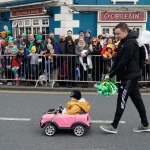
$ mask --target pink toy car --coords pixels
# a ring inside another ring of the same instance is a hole
[[[78,136],[82,136],[84,134],[85,130],[85,129],[89,129],[91,125],[91,119],[89,115],[89,113],[83,113],[82,111],[82,114],[72,115],[61,114],[63,107],[61,106],[59,106],[58,109],[50,109],[48,112],[44,113],[41,119],[40,123],[40,127],[43,128],[44,126],[44,131],[47,136],[51,136],[54,135],[57,129],[69,129],[73,130],[75,135]]]

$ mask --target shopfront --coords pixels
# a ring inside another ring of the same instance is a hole
[[[10,13],[10,19],[12,22],[12,27],[13,37],[17,37],[15,36],[24,33],[29,34],[33,33],[34,35],[38,33],[42,33],[44,38],[46,38],[48,36],[49,32],[49,25],[50,27],[49,21],[50,23],[49,18],[50,17],[49,15],[45,15],[43,11],[44,8],[43,7],[39,7],[37,8],[33,8],[29,9],[25,8],[17,10],[11,10]]]
[[[136,28],[135,29],[140,31],[143,30],[150,30],[150,4],[149,0],[108,0],[102,1],[94,0],[96,1],[86,0],[87,1],[81,0],[82,1],[76,0],[78,1],[74,1],[74,4],[72,8],[73,9],[78,12],[79,12],[78,18],[77,17],[76,18],[77,14],[75,16],[75,20],[79,18],[80,22],[80,27],[84,30],[89,29],[87,28],[91,29],[91,31],[92,35],[96,36],[100,34],[104,34],[106,33],[113,34],[114,28],[119,22],[126,22],[129,26],[132,29]]]
[[[98,33],[105,35],[103,34],[108,33],[111,35],[113,35],[114,31],[114,27],[120,22],[126,22],[131,29],[135,29],[139,31],[140,32],[141,30],[145,30],[146,28],[147,16],[147,12],[143,11],[144,12],[98,12],[98,30],[97,28]]]

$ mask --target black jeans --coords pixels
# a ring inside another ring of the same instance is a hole
[[[140,93],[139,90],[138,82],[138,78],[130,80],[122,80],[120,85],[119,86],[118,92],[117,105],[116,111],[113,123],[112,124],[113,127],[116,128],[117,128],[118,125],[122,115],[125,109],[128,97],[129,95],[132,101],[139,113],[139,115],[141,119],[141,125],[142,123],[144,127],[148,126],[148,121],[147,119],[145,107]]]

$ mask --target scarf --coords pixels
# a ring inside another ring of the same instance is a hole
[[[85,46],[85,42],[82,46],[80,43],[78,43],[79,49],[81,52]]]

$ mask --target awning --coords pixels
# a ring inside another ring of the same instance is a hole
[[[81,10],[81,12],[84,11],[150,11],[150,5],[72,5],[71,8],[72,10],[80,12]]]

